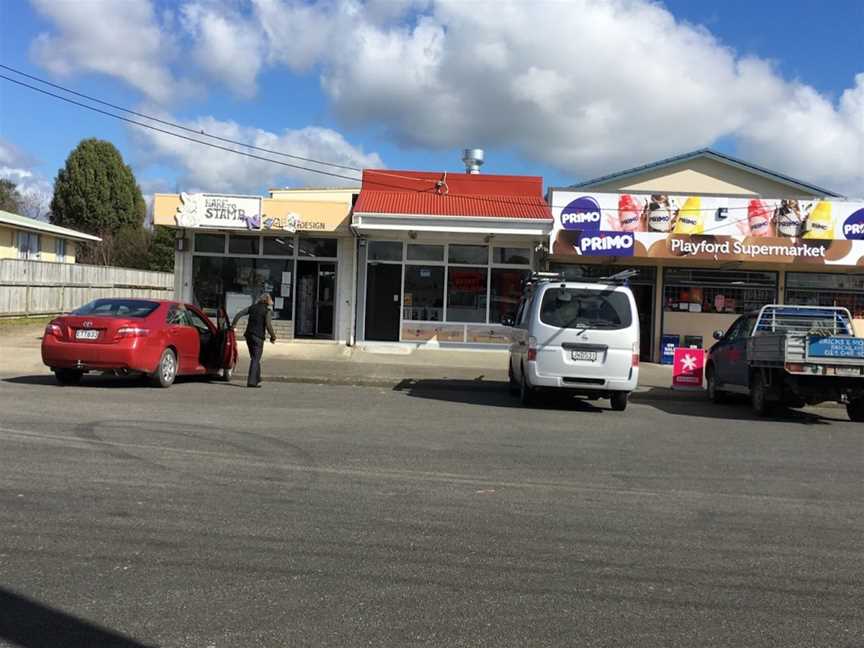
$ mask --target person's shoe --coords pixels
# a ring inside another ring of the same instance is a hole
[[[247,388],[261,388],[262,386],[260,383],[258,384],[247,384]]]

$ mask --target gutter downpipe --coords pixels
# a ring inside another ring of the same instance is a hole
[[[353,256],[353,266],[351,296],[351,311],[349,333],[348,346],[351,347],[355,346],[356,340],[357,312],[358,277],[359,273],[358,263],[359,257],[358,250],[360,237],[353,223],[348,227],[353,236],[352,254]]]

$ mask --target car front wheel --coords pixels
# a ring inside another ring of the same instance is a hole
[[[154,385],[163,388],[169,387],[174,383],[177,373],[177,361],[175,353],[170,349],[165,349],[162,354],[155,373],[152,378]]]
[[[710,366],[707,371],[706,381],[707,385],[707,395],[710,401],[716,404],[721,404],[725,399],[725,394],[717,388],[717,384],[716,371],[713,366]]]
[[[847,413],[851,421],[856,422],[864,422],[864,398],[847,402]]]

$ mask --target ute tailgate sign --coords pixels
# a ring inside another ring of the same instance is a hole
[[[864,339],[860,338],[842,337],[810,337],[808,344],[807,356],[813,358],[864,359]]]

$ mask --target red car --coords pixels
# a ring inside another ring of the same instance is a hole
[[[41,347],[43,362],[54,372],[59,383],[64,385],[77,384],[85,372],[98,371],[121,374],[142,374],[150,377],[155,385],[168,388],[178,375],[208,375],[230,381],[238,356],[235,334],[221,312],[217,326],[195,305],[161,300],[109,298],[95,300],[69,314],[54,319],[46,328]]]

